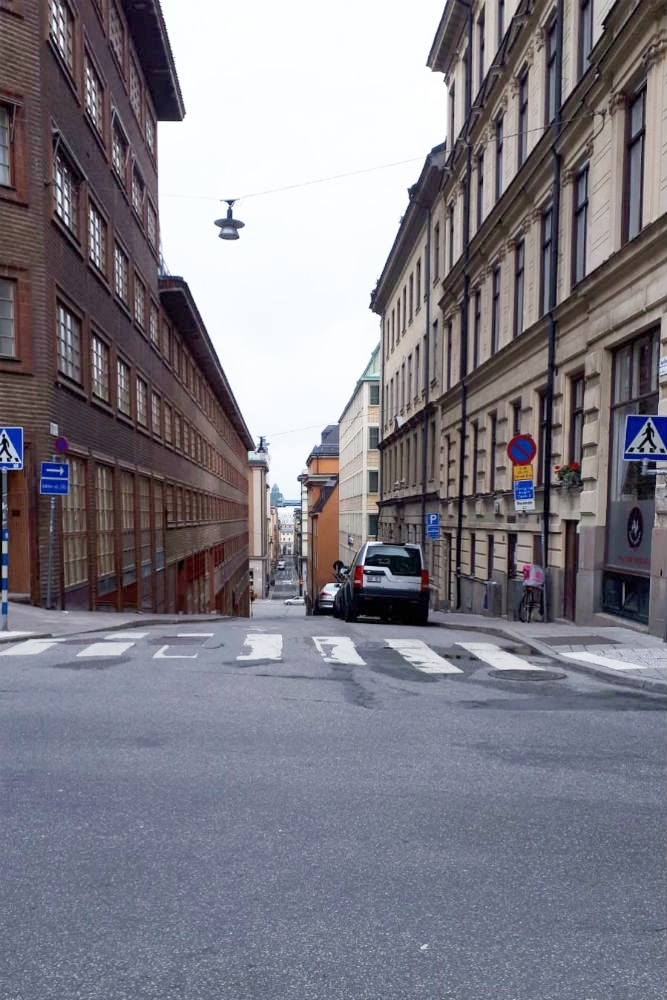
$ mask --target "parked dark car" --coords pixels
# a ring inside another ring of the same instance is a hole
[[[426,625],[428,621],[429,593],[429,580],[420,544],[368,541],[363,544],[351,564],[348,577],[337,592],[333,614],[352,622],[360,615],[379,617],[384,620],[401,618],[419,625]]]

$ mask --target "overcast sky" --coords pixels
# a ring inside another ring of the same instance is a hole
[[[370,294],[382,270],[408,201],[407,188],[418,179],[427,152],[445,138],[446,101],[443,79],[425,66],[445,0],[340,0],[326,4],[305,0],[161,0],[186,109],[184,122],[159,124],[160,209],[162,248],[167,270],[186,279],[255,443],[262,434],[270,444],[270,479],[288,499],[299,497],[298,477],[323,428],[339,419],[379,339],[379,318],[369,311]],[[213,221],[226,214],[225,198],[238,198],[233,215],[246,223],[238,241],[221,241]]]

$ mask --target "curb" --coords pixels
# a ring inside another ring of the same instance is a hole
[[[652,694],[667,695],[667,682],[652,678],[642,678],[626,673],[617,672],[562,656],[552,647],[533,637],[520,637],[501,628],[490,626],[467,624],[449,624],[431,619],[432,624],[440,628],[447,628],[465,631],[474,631],[522,643],[536,653],[557,661],[565,668],[581,672],[620,686],[628,687]]]

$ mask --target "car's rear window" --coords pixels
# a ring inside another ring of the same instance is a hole
[[[414,576],[419,577],[421,573],[421,561],[418,549],[407,549],[395,546],[373,547],[367,554],[365,560],[365,566],[369,567],[374,566],[388,568],[394,576]]]

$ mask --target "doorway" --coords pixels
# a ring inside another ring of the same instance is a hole
[[[578,569],[578,554],[579,538],[577,530],[579,521],[573,520],[565,521],[564,557],[565,559],[564,574],[563,617],[574,622],[576,618],[576,584]]]

